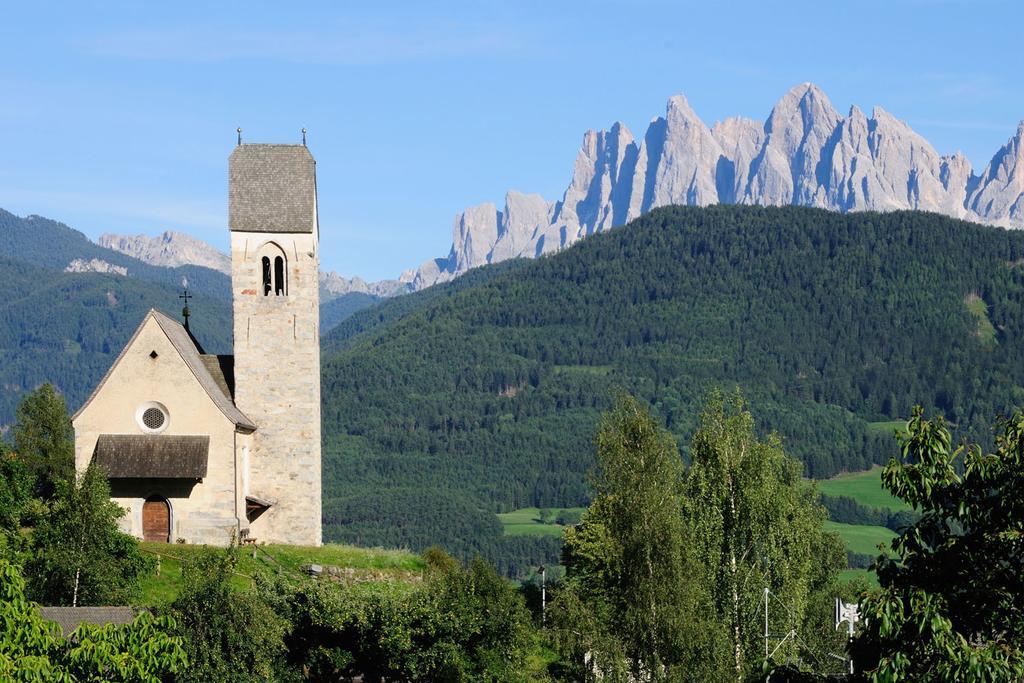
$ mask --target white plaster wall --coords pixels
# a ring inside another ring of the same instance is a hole
[[[120,522],[123,531],[142,538],[142,506],[147,496],[157,494],[166,496],[171,506],[171,541],[181,538],[187,542],[226,545],[233,529],[236,533],[247,526],[243,497],[239,508],[238,482],[241,478],[235,464],[235,425],[216,406],[177,352],[152,316],[148,316],[136,338],[97,393],[74,419],[76,467],[80,472],[90,463],[99,434],[144,434],[134,418],[139,404],[155,400],[166,406],[169,417],[164,435],[210,435],[207,478],[195,484],[178,480],[111,480],[114,501],[128,510]],[[150,358],[151,351],[157,351],[157,359]]]

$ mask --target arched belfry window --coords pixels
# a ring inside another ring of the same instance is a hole
[[[276,244],[269,242],[261,247],[259,251],[260,259],[262,296],[287,296],[287,259],[283,250]]]
[[[272,279],[271,266],[269,257],[264,256],[262,259],[262,291],[264,296],[269,295],[273,286]]]
[[[274,261],[274,275],[275,287],[274,289],[275,295],[282,296],[286,294],[285,270],[283,257],[277,256]]]

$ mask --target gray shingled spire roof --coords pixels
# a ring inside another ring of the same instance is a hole
[[[305,145],[259,144],[242,144],[236,147],[229,160],[229,227],[232,231],[255,232],[314,233],[317,225],[315,161]]]

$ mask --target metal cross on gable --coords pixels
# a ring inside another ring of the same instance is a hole
[[[188,304],[188,300],[194,297],[188,293],[187,287],[186,289],[184,289],[182,294],[177,297],[184,300],[184,306],[182,311],[182,315],[184,319],[184,323],[187,330],[189,323],[189,318],[191,314]]]

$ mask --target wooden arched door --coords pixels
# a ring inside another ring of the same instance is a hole
[[[147,541],[169,542],[170,536],[170,512],[169,505],[166,499],[160,496],[152,496],[145,501],[143,508],[143,539]]]

